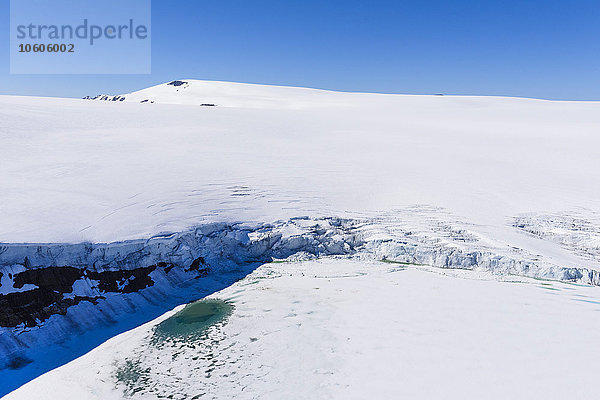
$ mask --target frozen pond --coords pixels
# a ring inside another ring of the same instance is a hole
[[[233,312],[233,305],[223,300],[211,299],[205,299],[188,304],[185,308],[156,326],[154,337],[160,339],[174,339],[191,340],[199,338],[207,328],[224,320]]]

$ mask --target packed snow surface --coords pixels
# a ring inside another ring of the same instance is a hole
[[[600,293],[596,287],[514,277],[500,277],[470,271],[446,270],[391,263],[333,259],[315,261],[266,264],[243,280],[211,296],[233,306],[231,314],[223,320],[223,313],[210,314],[205,306],[194,315],[213,315],[213,325],[196,336],[164,336],[162,325],[173,326],[173,317],[186,324],[182,306],[143,326],[115,337],[88,354],[33,381],[7,396],[7,400],[49,398],[65,400],[99,399],[193,399],[280,399],[284,398],[353,399],[378,398],[443,399],[597,399],[594,384],[600,347],[596,345],[600,322]],[[187,310],[187,318],[193,323],[194,314]],[[215,307],[212,299],[206,306]]]

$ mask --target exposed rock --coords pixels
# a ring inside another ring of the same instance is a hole
[[[99,272],[88,271],[86,274],[87,278],[99,281],[98,289],[102,292],[131,293],[155,285],[149,274],[157,268],[156,264],[148,267],[143,267],[130,270],[105,271]]]
[[[66,299],[64,294],[74,292],[73,284],[81,279],[86,280],[87,286],[93,287],[92,281],[98,281],[97,289],[98,293],[132,293],[155,285],[149,274],[158,268],[170,271],[175,265],[161,262],[153,266],[111,271],[90,271],[86,269],[67,266],[29,269],[15,274],[13,278],[13,287],[18,290],[29,284],[37,286],[33,289],[0,295],[0,327],[16,327],[23,324],[27,327],[37,326],[41,322],[56,314],[65,315],[69,307],[76,305],[83,301],[88,301],[96,304],[97,300],[105,298],[103,295],[93,296],[78,295]],[[205,273],[197,268],[201,276],[205,276],[208,271]],[[30,264],[27,259],[24,264]]]
[[[187,272],[193,271],[197,271],[198,272],[198,276],[196,277],[200,277],[207,276],[209,272],[209,268],[207,267],[203,267],[206,263],[204,258],[202,257],[198,257],[198,258],[194,260],[190,266],[190,267],[185,270]]]
[[[31,269],[15,274],[13,278],[13,287],[20,289],[26,284],[32,284],[42,288],[61,293],[71,293],[74,282],[81,278],[83,275],[83,270],[76,268],[65,266],[63,267],[52,267]]]
[[[46,320],[51,316],[56,314],[65,315],[69,307],[76,305],[83,301],[88,301],[95,304],[98,299],[102,298],[101,296],[93,298],[82,296],[76,296],[73,298],[64,298],[63,294],[44,288],[37,288],[29,291],[11,293],[4,295],[0,295],[0,326],[5,327],[16,327],[23,324],[27,327],[37,326],[39,321],[41,322]]]
[[[176,80],[166,84],[169,85],[177,87],[188,84],[188,82]]]
[[[117,95],[116,96],[106,95],[100,94],[102,95],[90,96],[86,96],[82,99],[89,100],[112,101],[123,101],[125,100],[125,96]]]

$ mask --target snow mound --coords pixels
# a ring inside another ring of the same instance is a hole
[[[187,79],[173,81],[130,93],[118,95],[100,95],[92,97],[88,96],[84,99],[103,101],[121,101],[143,103],[171,104],[203,106],[285,109],[299,109],[312,108],[324,103],[336,104],[335,92],[313,89],[278,86],[273,86],[228,82],[193,80]]]

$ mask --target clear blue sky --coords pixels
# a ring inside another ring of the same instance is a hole
[[[600,0],[476,0],[437,1],[429,0],[393,1],[315,0],[153,0],[152,17],[152,75],[9,75],[9,0],[0,0],[0,94],[9,94],[79,97],[101,93],[124,93],[171,80],[189,78],[303,86],[348,91],[424,94],[441,93],[454,94],[501,95],[557,99],[600,100]]]

